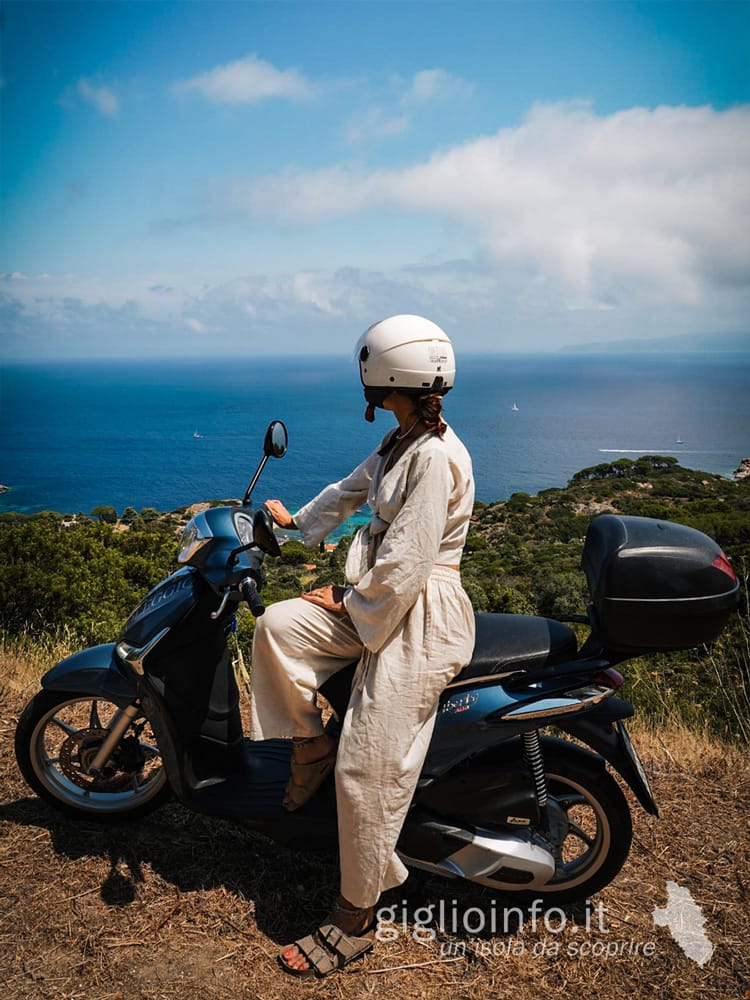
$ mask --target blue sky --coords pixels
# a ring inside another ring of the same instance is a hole
[[[2,245],[0,249],[0,348],[5,357],[287,353],[348,351],[363,327],[391,312],[422,312],[442,324],[465,350],[545,350],[580,342],[750,330],[750,3],[404,2],[110,2],[62,3],[5,2],[2,7]]]

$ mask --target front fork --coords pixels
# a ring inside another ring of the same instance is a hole
[[[99,775],[108,762],[112,754],[130,726],[141,712],[140,702],[136,700],[124,708],[118,710],[110,724],[108,734],[90,764],[87,773],[92,776]]]

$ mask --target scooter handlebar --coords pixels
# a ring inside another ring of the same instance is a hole
[[[253,615],[257,618],[264,614],[265,610],[265,606],[259,594],[255,581],[250,577],[245,577],[240,584],[240,591],[244,600],[246,601]]]

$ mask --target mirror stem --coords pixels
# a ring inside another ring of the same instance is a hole
[[[243,502],[243,506],[248,504],[255,486],[268,460],[269,455],[264,455],[246,492]]]

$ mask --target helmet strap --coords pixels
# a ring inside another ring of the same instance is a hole
[[[364,396],[368,404],[365,414],[365,419],[371,423],[375,421],[375,408],[382,408],[384,400],[394,391],[392,387],[376,388],[364,386]]]

